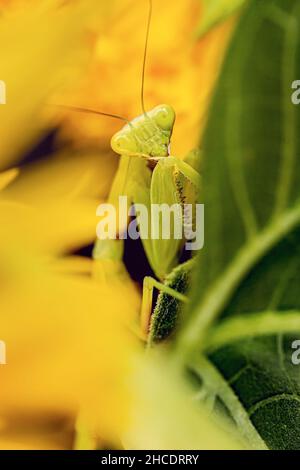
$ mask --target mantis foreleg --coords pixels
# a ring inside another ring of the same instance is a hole
[[[190,165],[177,157],[176,157],[171,156],[160,159],[159,160],[161,164],[166,166],[167,167],[174,167],[178,169],[183,175],[186,178],[197,188],[200,188],[201,184],[201,177],[199,173]]]

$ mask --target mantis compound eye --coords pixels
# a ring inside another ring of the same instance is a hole
[[[130,134],[126,134],[125,132],[119,132],[112,137],[111,142],[111,147],[113,151],[120,155],[125,154],[129,154],[130,152],[134,153],[137,152],[136,142],[135,141]]]
[[[171,106],[167,105],[161,105],[154,109],[153,113],[153,117],[158,126],[162,129],[167,131],[168,130],[172,130],[175,120],[175,112],[173,108]]]

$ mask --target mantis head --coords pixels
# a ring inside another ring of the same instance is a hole
[[[118,154],[132,156],[138,155],[152,157],[166,157],[169,153],[169,146],[175,120],[175,112],[171,106],[167,105],[159,105],[150,111],[143,114],[130,122],[112,137],[111,142],[112,149]]]

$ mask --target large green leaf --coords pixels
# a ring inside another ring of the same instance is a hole
[[[203,4],[203,11],[198,29],[197,30],[197,36],[200,37],[206,34],[212,28],[236,12],[245,4],[247,0],[201,0],[201,4]]]
[[[204,141],[204,148],[205,246],[199,258],[190,310],[179,332],[175,353],[181,362],[187,364],[209,383],[218,384],[216,393],[238,425],[242,409],[248,413],[250,431],[246,433],[251,442],[253,424],[268,448],[300,448],[300,368],[291,363],[293,339],[300,339],[300,250],[300,111],[291,101],[292,82],[300,77],[300,2],[296,0],[251,0],[239,23],[219,80]],[[206,349],[210,362],[208,369],[199,365],[199,351]],[[212,381],[210,375],[218,376],[218,380]]]

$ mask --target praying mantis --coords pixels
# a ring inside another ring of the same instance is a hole
[[[83,108],[66,107],[75,111],[92,113],[125,121],[124,127],[112,137],[111,144],[112,150],[120,156],[119,166],[110,191],[108,202],[118,207],[119,196],[126,196],[131,204],[135,205],[142,204],[149,209],[149,222],[151,226],[151,206],[166,204],[171,205],[176,204],[183,208],[184,203],[188,201],[192,204],[196,204],[201,183],[201,178],[197,170],[197,152],[190,154],[185,160],[170,155],[170,145],[175,119],[175,111],[171,106],[164,104],[157,106],[150,111],[146,111],[144,100],[144,86],[147,50],[152,14],[152,0],[149,0],[149,8],[143,64],[141,94],[142,114],[131,121],[116,115]],[[174,325],[174,319],[178,312],[180,303],[189,302],[186,293],[190,280],[190,276],[194,263],[194,257],[182,264],[178,265],[183,246],[183,239],[167,238],[160,237],[141,238],[145,253],[156,278],[144,277],[140,327],[142,336],[150,342],[167,337]],[[93,258],[96,264],[108,259],[121,259],[123,240],[103,240],[98,239],[95,244],[93,252]],[[155,288],[160,292],[155,310],[152,315],[153,292]],[[182,213],[182,224],[187,223]]]

